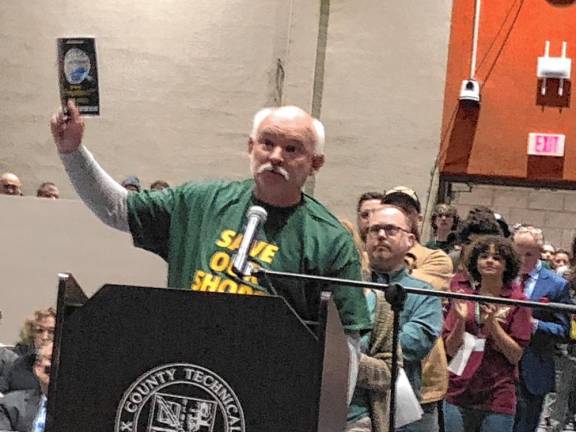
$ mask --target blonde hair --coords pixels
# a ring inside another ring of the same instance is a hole
[[[340,221],[344,228],[351,234],[360,258],[361,269],[364,275],[370,272],[369,264],[367,255],[364,249],[364,246],[361,240],[359,235],[356,230],[353,223],[348,220],[344,218],[340,218]]]
[[[20,342],[26,345],[33,346],[35,337],[35,327],[38,322],[50,317],[56,318],[56,311],[54,307],[50,307],[46,309],[42,309],[34,311],[33,315],[25,320],[22,328],[19,334]]]

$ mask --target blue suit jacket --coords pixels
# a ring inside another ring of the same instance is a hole
[[[555,383],[554,353],[556,343],[561,342],[567,337],[570,326],[569,316],[564,313],[550,312],[533,308],[533,318],[538,319],[538,327],[533,335],[529,346],[525,348],[520,364],[521,377],[529,392],[535,395],[543,395],[553,390]],[[540,301],[545,298],[550,302],[571,304],[568,282],[552,271],[542,267],[539,273],[537,281],[529,300]]]

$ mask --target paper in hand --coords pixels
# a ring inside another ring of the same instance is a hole
[[[396,381],[396,399],[395,422],[395,427],[396,429],[419,420],[422,418],[423,412],[419,401],[414,392],[407,376],[403,368],[399,368],[398,373],[398,377]]]

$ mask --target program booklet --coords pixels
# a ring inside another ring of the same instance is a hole
[[[77,38],[61,38],[57,39],[60,96],[63,109],[66,111],[66,104],[69,99],[73,99],[78,107],[81,115],[99,116],[100,110],[98,75],[95,42],[94,38],[79,37]]]

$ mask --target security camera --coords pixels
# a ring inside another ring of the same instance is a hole
[[[461,86],[459,100],[462,101],[467,101],[474,102],[478,104],[480,103],[480,87],[478,81],[471,79],[463,80]]]

